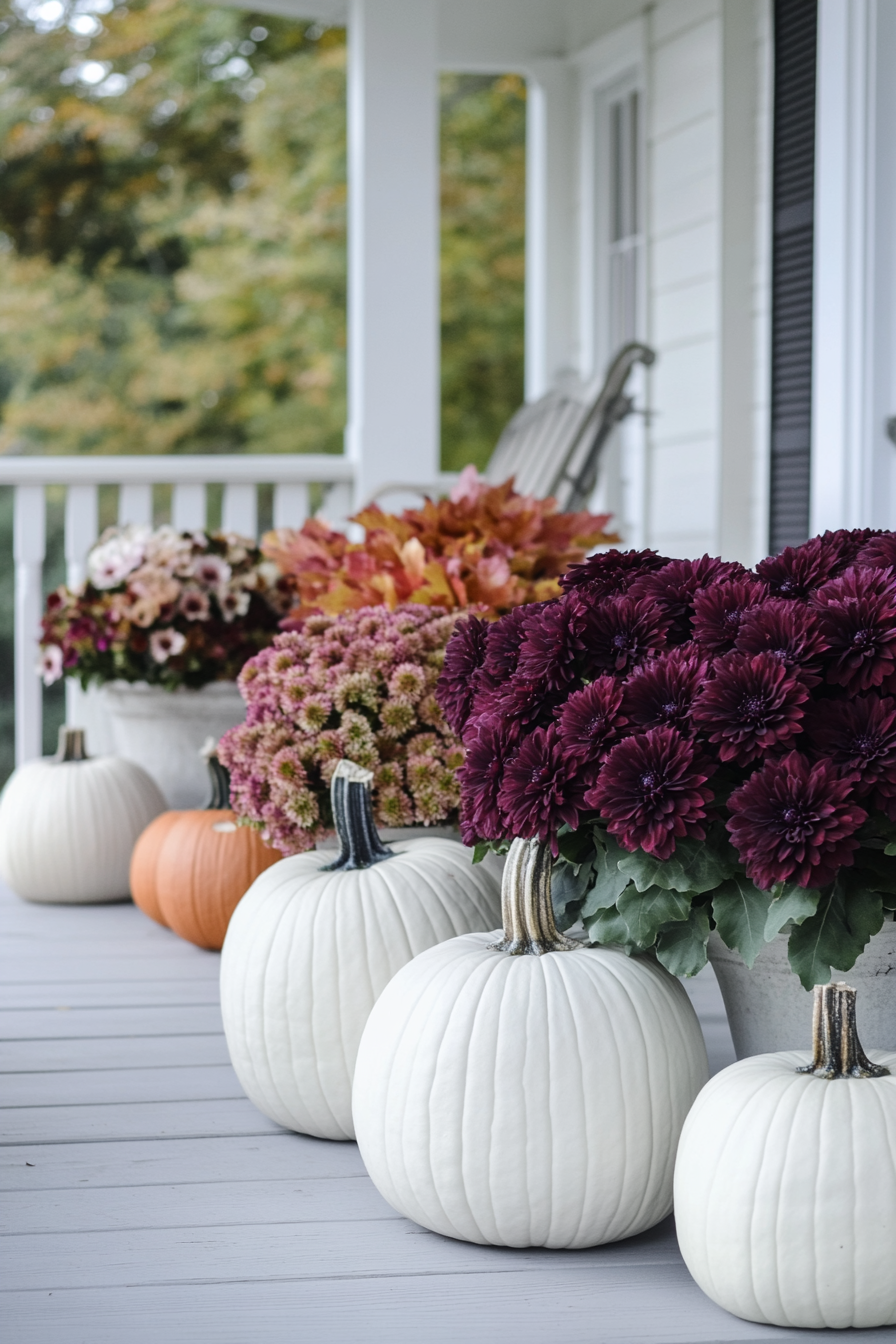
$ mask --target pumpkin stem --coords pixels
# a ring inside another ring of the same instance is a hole
[[[331,783],[331,803],[340,850],[336,859],[320,871],[335,871],[366,868],[394,856],[394,852],[383,844],[378,834],[373,815],[371,789],[374,774],[347,760],[341,760],[335,769]]]
[[[59,730],[57,752],[53,759],[57,763],[84,761],[89,759],[86,749],[85,729],[75,728],[64,725]]]
[[[546,953],[577,949],[582,945],[557,931],[555,922],[551,894],[551,855],[541,841],[517,838],[513,841],[505,864],[502,886],[502,914],[504,939],[494,947],[511,955],[542,955]]]
[[[842,981],[814,987],[813,1021],[813,1062],[796,1071],[827,1079],[880,1077],[891,1073],[888,1068],[873,1064],[865,1055],[858,1038],[856,1026],[856,990]]]
[[[212,753],[207,756],[207,764],[211,780],[211,798],[207,806],[207,810],[227,810],[231,809],[230,792],[230,773],[220,761],[217,754]]]

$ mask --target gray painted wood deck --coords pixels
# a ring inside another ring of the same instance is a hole
[[[740,1322],[712,1304],[692,1282],[679,1256],[671,1219],[644,1236],[603,1248],[570,1253],[483,1248],[441,1238],[401,1218],[386,1205],[367,1178],[355,1145],[323,1142],[285,1132],[262,1116],[243,1095],[227,1059],[217,998],[218,957],[181,942],[129,905],[75,908],[28,906],[4,890],[0,895],[0,1086],[2,1106],[2,1268],[0,1318],[4,1339],[14,1344],[264,1344],[578,1344],[628,1340],[684,1344],[768,1340],[832,1340],[844,1332],[781,1331]],[[701,1017],[715,1069],[733,1058],[721,1002],[711,971],[688,986]],[[867,1331],[861,1339],[894,1341],[896,1331]]]

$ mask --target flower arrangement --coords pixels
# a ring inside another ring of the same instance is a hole
[[[503,849],[515,835],[549,843],[555,858],[553,890],[558,919],[564,928],[581,918],[592,941],[655,953],[674,974],[695,974],[704,963],[711,927],[751,966],[764,942],[789,929],[789,962],[807,988],[852,965],[896,901],[896,667],[896,532],[832,531],[761,562],[753,571],[720,559],[670,560],[650,552],[605,552],[568,571],[560,599],[511,612],[490,626],[472,616],[457,625],[436,696],[463,745],[461,824],[465,842]]]
[[[234,678],[248,659],[272,639],[289,599],[275,565],[265,560],[253,542],[232,534],[179,533],[169,526],[109,528],[87,556],[87,579],[77,590],[62,586],[48,596],[43,619],[39,670],[48,685],[65,675],[77,676],[83,684],[113,680],[144,681],[171,689],[181,686],[197,688],[211,681]]]
[[[436,608],[407,604],[390,611],[382,606],[307,618],[301,630],[283,633],[245,665],[238,682],[247,706],[246,722],[228,731],[219,743],[219,758],[231,773],[231,804],[242,819],[260,829],[264,839],[287,855],[310,849],[333,828],[328,787],[337,764],[344,757],[374,772],[373,804],[377,821],[386,826],[456,824],[460,792],[456,772],[464,756],[460,744],[445,722],[434,692],[456,617]]]
[[[276,562],[294,590],[297,604],[293,615],[299,623],[311,612],[337,613],[347,609],[412,602],[454,610],[476,604],[493,616],[525,603],[547,599],[560,594],[558,580],[570,564],[582,561],[588,549],[619,540],[606,530],[610,515],[557,512],[555,501],[516,494],[512,479],[494,488],[479,478],[474,467],[466,467],[450,496],[392,516],[373,504],[352,519],[367,530],[364,542],[353,543],[318,520],[308,520],[301,530],[283,529],[267,534],[261,545],[265,555]]]

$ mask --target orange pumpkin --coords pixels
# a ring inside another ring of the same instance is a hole
[[[233,910],[259,874],[281,858],[281,854],[266,845],[254,829],[236,824],[236,814],[229,809],[182,812],[170,830],[159,853],[156,879],[161,914],[171,929],[185,939],[203,948],[220,951]]]
[[[206,810],[172,811],[161,815],[142,833],[132,859],[131,884],[135,902],[152,917],[188,941],[206,949],[220,950],[234,908],[259,874],[283,856],[265,844],[255,830],[237,825],[236,815],[229,807],[229,774],[213,754],[208,761],[212,782],[211,804]]]
[[[157,887],[157,870],[159,853],[173,826],[183,814],[179,811],[169,811],[161,814],[143,831],[133,851],[130,868],[130,889],[135,904],[148,916],[165,927],[166,921],[160,909]]]

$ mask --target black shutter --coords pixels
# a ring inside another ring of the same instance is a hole
[[[771,405],[770,551],[806,541],[809,531],[810,448],[811,438],[813,258],[817,0],[774,0],[775,67],[774,84]]]

